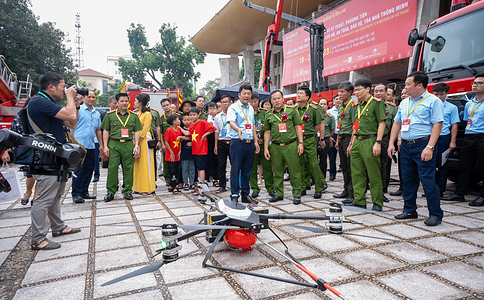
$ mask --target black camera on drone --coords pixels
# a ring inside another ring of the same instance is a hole
[[[85,87],[76,87],[76,91],[78,95],[79,94],[83,96],[88,96],[89,94],[89,88]],[[65,84],[65,88],[67,89],[74,85],[75,84]]]
[[[19,169],[27,174],[40,175],[53,175],[57,176],[59,182],[66,182],[71,175],[71,172],[75,171],[82,165],[82,160],[86,154],[85,150],[79,145],[70,143],[62,144],[55,139],[52,134],[45,133],[41,134],[30,134],[22,135],[7,129],[2,129],[0,132],[0,152],[4,149],[9,148],[13,148],[13,163],[23,166]]]

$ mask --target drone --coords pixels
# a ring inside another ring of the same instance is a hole
[[[286,225],[318,233],[325,232],[336,234],[343,234],[343,223],[361,224],[346,219],[342,212],[341,204],[329,203],[329,208],[324,215],[303,215],[269,214],[268,209],[260,206],[256,203],[245,205],[235,200],[218,199],[209,194],[208,186],[203,183],[199,185],[203,191],[197,199],[201,203],[210,207],[204,211],[203,224],[189,225],[170,224],[156,225],[110,225],[114,226],[133,226],[161,228],[162,238],[161,247],[153,257],[162,254],[163,261],[149,265],[102,284],[100,286],[107,286],[137,276],[156,271],[165,264],[174,262],[182,258],[208,249],[202,263],[202,267],[211,268],[263,278],[317,289],[323,291],[328,290],[341,299],[348,299],[322,279],[310,271],[291,254],[287,246],[269,225],[269,220],[278,219],[321,220],[326,220],[327,230],[319,228],[294,225]],[[255,243],[259,241],[286,259],[311,278],[315,283],[305,282],[214,265],[209,262],[215,247],[223,241],[230,250],[239,250],[243,253],[252,251]],[[205,232],[206,239],[211,245],[180,255],[178,251],[182,248],[179,242]],[[284,253],[280,251],[259,237],[258,233],[266,229],[272,232],[285,247]],[[177,229],[179,228],[189,231],[182,234]],[[206,204],[207,198],[214,204]]]

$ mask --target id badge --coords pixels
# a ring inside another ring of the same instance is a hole
[[[287,130],[286,123],[280,123],[278,124],[279,128],[279,132],[281,133],[283,133],[287,132]]]
[[[227,136],[227,129],[223,128],[225,129],[222,129],[221,136],[223,137]]]
[[[404,121],[403,119],[401,131],[405,131],[405,132],[409,131],[410,121],[410,119],[405,119]]]
[[[358,131],[359,124],[359,120],[356,120],[353,125],[352,128],[355,132]]]
[[[302,131],[304,134],[305,128],[305,124],[301,124]]]
[[[121,137],[129,137],[129,133],[128,129],[121,129]]]
[[[252,130],[252,124],[245,124],[245,133],[249,135],[252,135],[253,131]]]
[[[470,129],[472,123],[472,119],[469,119],[466,126],[465,130],[470,130]]]
[[[338,122],[337,129],[340,130],[341,128],[341,122]]]

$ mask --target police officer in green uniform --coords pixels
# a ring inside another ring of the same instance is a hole
[[[207,115],[205,111],[203,110],[205,103],[205,99],[204,97],[200,95],[201,96],[197,96],[195,103],[196,103],[196,107],[199,108],[200,112],[199,120],[207,120]]]
[[[285,106],[282,91],[276,90],[269,95],[274,108],[266,113],[263,130],[264,132],[264,155],[267,160],[272,159],[274,171],[274,183],[275,195],[268,201],[275,202],[283,200],[284,192],[284,185],[283,181],[284,169],[285,163],[289,171],[293,197],[293,202],[297,205],[301,203],[301,194],[300,190],[301,182],[301,177],[298,156],[304,152],[303,139],[303,134],[301,128],[301,120],[294,108],[289,108]],[[269,141],[273,143],[269,146]]]
[[[343,81],[338,87],[338,93],[341,104],[339,105],[337,118],[338,120],[337,129],[339,130],[337,140],[335,146],[336,150],[339,151],[341,167],[343,171],[344,185],[344,191],[340,194],[333,195],[334,198],[346,198],[342,203],[352,203],[354,199],[351,172],[350,158],[347,151],[350,141],[351,143],[352,128],[354,121],[354,117],[356,106],[356,104],[351,97],[354,89],[353,85],[348,81]]]
[[[385,112],[386,116],[385,121],[385,127],[384,134],[382,139],[381,148],[380,160],[381,164],[381,175],[383,187],[383,193],[382,197],[384,202],[390,202],[384,195],[388,187],[390,173],[389,170],[389,165],[391,165],[391,157],[388,156],[387,149],[388,151],[389,135],[394,119],[398,110],[395,104],[387,101],[387,88],[384,84],[380,83],[375,86],[374,91],[374,97],[380,99],[384,99],[385,107]]]
[[[319,104],[324,114],[324,119],[323,117],[324,123],[324,131],[321,126],[319,137],[319,147],[318,147],[320,158],[320,168],[324,178],[325,178],[327,170],[327,159],[330,147],[331,147],[330,138],[334,134],[335,130],[335,119],[331,114],[327,112],[328,106],[328,100],[324,98],[319,100]],[[323,189],[328,187],[323,185]]]
[[[261,161],[264,177],[264,181],[265,187],[270,196],[274,196],[275,194],[273,184],[273,175],[272,164],[271,160],[267,160],[264,155],[263,151],[259,151],[259,153],[254,153],[254,159],[253,170],[250,179],[250,187],[252,190],[252,198],[258,197],[260,190],[258,183],[258,164],[259,160]],[[256,140],[261,148],[263,148],[264,140],[264,134],[262,131],[263,125],[267,111],[259,107],[259,94],[253,90],[252,97],[250,103],[254,110],[254,117],[257,135],[257,139]]]
[[[142,125],[137,115],[127,109],[129,104],[129,96],[125,93],[120,93],[115,96],[118,103],[118,109],[107,113],[101,125],[101,129],[103,129],[104,154],[109,157],[108,174],[106,186],[107,190],[107,194],[103,200],[108,202],[114,199],[114,195],[118,188],[118,166],[122,160],[122,164],[124,183],[123,193],[126,200],[133,200],[132,194],[134,159],[139,150],[139,131],[142,130]]]
[[[166,119],[169,115],[173,114],[170,100],[167,98],[165,98],[161,100],[161,106],[164,112],[164,114],[160,116],[160,122],[161,138],[158,140],[163,141],[163,136],[165,135],[166,131],[170,126],[167,121]],[[168,171],[167,161],[163,158],[163,176],[165,180],[167,186],[169,186],[170,178]],[[165,147],[164,143],[162,141],[161,143],[161,149],[164,154]]]
[[[304,143],[304,153],[299,156],[299,166],[307,166],[307,168],[303,168],[301,171],[302,178],[300,187],[301,195],[306,195],[306,187],[310,187],[311,185],[310,179],[311,175],[315,182],[315,189],[314,198],[319,199],[322,195],[323,185],[327,187],[326,182],[320,169],[317,159],[317,150],[318,140],[317,133],[320,129],[324,116],[324,115],[320,106],[313,103],[311,99],[311,92],[307,86],[299,86],[297,93],[297,102],[296,109],[298,116],[301,121],[301,128],[303,133]]]
[[[363,208],[366,208],[366,196],[367,178],[369,178],[371,198],[373,203],[372,210],[381,211],[383,206],[382,191],[382,183],[380,171],[380,160],[381,146],[385,125],[386,114],[384,102],[380,99],[374,97],[370,94],[371,86],[371,81],[367,79],[358,79],[355,83],[354,91],[358,99],[358,104],[356,108],[356,113],[351,142],[348,148],[348,157],[351,153],[351,168],[352,180],[354,191],[354,201],[345,205],[351,205]]]

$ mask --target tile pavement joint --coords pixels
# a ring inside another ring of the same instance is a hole
[[[84,298],[85,300],[89,300],[93,299],[94,291],[94,285],[95,263],[95,254],[96,232],[96,222],[97,202],[94,200],[91,207],[91,217],[90,232],[88,249],[87,266],[85,283]]]

